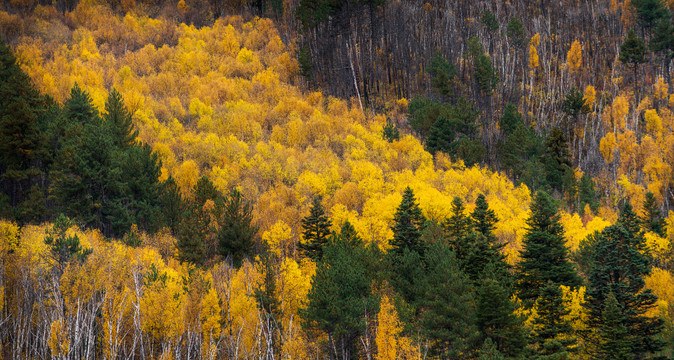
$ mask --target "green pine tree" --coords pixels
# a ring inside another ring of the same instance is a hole
[[[319,264],[312,281],[312,286],[307,296],[306,308],[300,310],[304,328],[308,330],[321,330],[328,334],[327,350],[332,358],[359,358],[359,351],[358,340],[365,332],[367,325],[365,318],[365,314],[375,314],[378,301],[371,291],[371,287],[374,280],[374,274],[369,270],[370,264],[376,256],[370,250],[365,248],[362,244],[354,247],[349,243],[339,240],[324,247],[323,259]]]
[[[570,152],[569,154],[568,143],[563,133],[559,128],[555,127],[548,136],[545,141],[545,153],[542,159],[547,183],[550,188],[563,194],[565,190],[570,187],[570,182],[574,179]]]
[[[523,326],[523,320],[518,317],[515,313],[515,304],[510,300],[511,293],[503,284],[495,279],[486,276],[480,283],[477,290],[477,323],[480,331],[487,339],[491,339],[500,353],[509,357],[516,357],[521,354],[527,343],[525,330]]]
[[[453,253],[448,246],[442,243],[434,243],[429,246],[426,256],[427,269],[424,281],[425,292],[421,304],[422,309],[421,320],[422,333],[430,340],[430,355],[440,359],[453,359],[464,355],[473,348],[477,333],[475,309],[475,296],[469,279],[461,270]]]
[[[48,229],[44,240],[45,244],[49,245],[51,254],[56,262],[57,269],[61,274],[65,269],[68,262],[72,259],[82,262],[94,251],[90,248],[83,248],[80,243],[79,239],[77,235],[68,235],[67,230],[74,225],[64,214],[60,214],[54,221],[52,228]]]
[[[465,207],[460,197],[454,197],[452,204],[450,215],[443,223],[443,229],[447,240],[455,253],[457,258],[461,261],[466,258],[468,251],[468,245],[465,241],[471,227],[471,219],[465,215]]]
[[[219,253],[224,256],[231,256],[235,266],[239,266],[244,258],[250,254],[253,244],[253,239],[257,232],[258,227],[253,224],[252,205],[250,201],[246,200],[238,190],[234,189],[225,200],[221,217],[219,219],[220,231],[217,233]]]
[[[437,51],[431,59],[427,71],[431,76],[431,85],[438,93],[447,98],[451,98],[454,94],[453,84],[453,80],[457,72],[456,67],[445,59],[439,51]]]
[[[484,24],[488,31],[492,32],[493,33],[497,31],[499,26],[498,21],[496,17],[491,10],[487,9],[483,12],[481,19],[481,22]]]
[[[121,149],[127,149],[135,143],[138,132],[134,127],[131,114],[125,107],[122,96],[117,90],[113,89],[109,94],[105,106],[106,113],[104,116],[104,121],[109,130],[108,131],[111,135],[113,139],[113,145]]]
[[[530,208],[532,213],[527,222],[528,228],[523,241],[523,249],[520,253],[521,260],[517,265],[517,287],[520,299],[531,305],[538,297],[542,288],[550,281],[557,285],[564,285],[572,287],[580,286],[581,281],[573,265],[568,258],[568,251],[565,245],[564,232],[554,200],[546,192],[538,191]]]
[[[304,242],[299,244],[299,248],[303,256],[310,258],[317,262],[322,259],[323,249],[329,241],[331,222],[327,216],[321,203],[321,198],[317,196],[313,198],[309,215],[302,219],[303,235]]]
[[[654,194],[650,192],[646,193],[646,198],[643,205],[643,214],[640,220],[644,230],[646,231],[650,231],[662,237],[666,236],[665,228],[666,224],[659,207],[656,201]]]
[[[473,229],[488,238],[494,239],[493,231],[498,220],[498,219],[493,210],[489,209],[485,196],[481,192],[478,196],[475,203],[475,208],[471,214],[472,225]]]
[[[619,60],[623,63],[632,67],[634,79],[634,86],[636,94],[636,104],[640,102],[639,95],[638,77],[637,74],[638,66],[646,61],[646,57],[647,49],[644,40],[636,35],[632,28],[628,33],[627,37],[624,41],[620,48],[619,56]]]
[[[601,317],[602,321],[598,330],[599,336],[599,340],[597,358],[603,359],[620,360],[628,360],[635,359],[634,355],[631,351],[630,340],[630,334],[625,324],[627,320],[623,310],[612,292],[608,293],[604,302]]]
[[[638,227],[638,220],[627,202],[621,212],[618,223],[595,235],[595,239],[591,245],[589,277],[585,306],[588,310],[588,324],[596,329],[607,327],[616,330],[616,319],[604,319],[609,295],[613,294],[625,319],[620,321],[625,327],[628,335],[622,339],[628,347],[631,358],[643,358],[649,354],[655,354],[664,346],[657,337],[662,329],[662,319],[647,317],[645,313],[656,305],[657,297],[648,289],[644,289],[645,285],[644,277],[650,273],[651,259],[646,250],[645,241]],[[593,350],[600,353],[604,351],[600,346]],[[597,343],[597,339],[591,339],[590,343]]]
[[[423,256],[424,246],[421,241],[422,228],[424,224],[425,220],[417,203],[411,188],[407,187],[404,192],[402,200],[394,216],[394,223],[392,227],[394,237],[390,243],[391,247],[391,252],[401,255],[405,249],[416,252]]]
[[[541,359],[568,359],[570,353],[575,352],[576,339],[573,335],[573,329],[570,323],[564,318],[569,315],[569,310],[565,308],[563,300],[561,288],[556,284],[549,280],[548,283],[540,290],[540,296],[537,301],[537,316],[534,321],[532,343],[536,349]]]
[[[383,128],[383,130],[382,134],[383,138],[389,142],[393,142],[399,140],[400,138],[400,133],[398,129],[391,119],[387,119],[386,124]]]
[[[578,196],[579,204],[579,210],[581,214],[583,214],[586,203],[595,214],[598,210],[599,204],[598,198],[599,196],[596,191],[594,186],[594,182],[590,176],[586,173],[584,173],[580,180],[579,187],[579,192]]]

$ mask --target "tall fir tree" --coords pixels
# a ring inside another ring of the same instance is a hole
[[[323,257],[312,280],[312,286],[307,295],[307,303],[305,308],[300,311],[305,329],[310,330],[321,330],[328,334],[328,352],[331,358],[341,358],[345,359],[360,358],[359,347],[357,341],[365,332],[367,324],[365,320],[365,314],[375,314],[378,301],[371,291],[374,274],[369,270],[370,264],[376,256],[361,244],[354,247],[352,242],[346,241],[338,237],[338,241],[326,245],[323,250]]]
[[[498,218],[493,210],[490,210],[484,194],[479,194],[475,203],[475,208],[471,214],[472,225],[474,230],[488,238],[494,239],[493,231],[498,220]]]
[[[491,339],[500,353],[509,357],[515,358],[521,355],[527,343],[526,334],[523,321],[515,312],[515,304],[511,301],[510,292],[502,283],[486,275],[479,284],[477,291],[477,323],[480,331],[487,339]]]
[[[423,256],[424,246],[421,241],[422,228],[425,220],[417,203],[413,192],[411,188],[407,187],[404,192],[402,200],[394,216],[394,223],[392,227],[394,237],[390,243],[392,252],[402,255],[405,248],[416,252]]]
[[[315,196],[312,201],[309,215],[302,219],[303,235],[304,242],[299,243],[299,248],[303,256],[310,258],[316,262],[322,260],[323,248],[327,245],[330,233],[331,222],[325,213],[320,197]]]
[[[45,101],[33,86],[29,77],[22,71],[8,46],[0,42],[0,189],[9,196],[9,206],[16,207],[28,198],[28,194],[34,186],[41,185],[40,177],[46,169],[38,165],[46,163],[48,134],[45,133],[43,125],[46,105]],[[19,217],[20,222],[26,220]]]
[[[465,243],[466,237],[471,228],[471,220],[465,213],[465,207],[460,197],[454,197],[452,203],[450,215],[443,223],[443,228],[446,238],[456,255],[457,259],[462,260],[466,258],[468,250],[468,244]]]
[[[554,200],[546,192],[538,191],[531,206],[531,216],[527,222],[528,228],[523,241],[523,249],[520,253],[521,260],[517,265],[517,286],[519,297],[529,305],[533,305],[542,288],[550,281],[557,285],[564,285],[572,287],[580,286],[581,281],[573,265],[568,258],[568,251],[565,245],[564,232]]]
[[[665,230],[666,224],[658,204],[653,193],[648,192],[643,205],[642,216],[640,219],[642,226],[645,231],[650,231],[662,237],[666,237],[666,232]]]
[[[109,94],[105,106],[105,110],[106,112],[104,116],[105,124],[113,140],[113,145],[121,149],[127,149],[135,143],[138,132],[134,127],[131,114],[127,109],[124,104],[122,96],[115,88]]]
[[[569,188],[570,182],[573,178],[573,173],[570,152],[569,154],[568,143],[562,131],[558,127],[554,127],[545,140],[545,153],[542,159],[544,167],[547,185],[553,190],[557,191],[563,194],[565,189]]]
[[[541,289],[539,297],[536,304],[537,316],[534,320],[532,342],[537,351],[539,359],[569,359],[570,354],[576,351],[576,346],[577,340],[574,335],[574,331],[567,318],[570,312],[565,306],[563,299],[563,294],[561,288],[556,284],[549,280],[545,287]]]
[[[426,261],[427,266],[424,286],[425,291],[421,305],[423,309],[421,315],[422,332],[430,339],[430,355],[441,359],[452,359],[464,356],[474,348],[477,333],[475,309],[475,295],[469,279],[461,270],[455,256],[448,246],[439,242],[430,245],[427,252]]]
[[[655,306],[657,298],[649,289],[645,289],[645,282],[643,278],[649,274],[651,269],[651,261],[637,217],[627,201],[621,211],[618,222],[595,235],[591,247],[589,277],[585,306],[588,310],[589,325],[597,329],[608,326],[613,329],[619,329],[617,321],[627,329],[626,336],[619,340],[626,343],[633,358],[640,358],[657,353],[663,346],[662,341],[656,337],[662,330],[662,320],[646,316],[647,312]],[[609,294],[613,294],[620,310],[626,316],[621,320],[613,318],[605,320],[605,312]],[[600,346],[594,350],[600,353],[603,351]],[[605,321],[614,322],[607,325]]]
[[[597,358],[603,359],[620,360],[630,360],[635,358],[632,353],[629,341],[629,333],[625,324],[627,319],[624,312],[613,293],[609,292],[604,302],[601,317],[602,321],[598,329],[598,333],[599,337],[597,345],[598,350],[596,353]]]
[[[639,96],[638,75],[637,77],[638,66],[646,61],[646,57],[647,49],[644,40],[636,35],[632,28],[628,33],[628,34],[622,45],[620,46],[619,59],[624,64],[632,67],[633,73],[634,88],[636,93],[636,99],[635,104],[638,104],[640,100]]]
[[[220,231],[217,233],[219,253],[224,256],[231,256],[235,266],[239,266],[244,258],[250,254],[253,244],[253,239],[257,233],[258,227],[253,223],[252,206],[251,202],[245,199],[239,191],[234,188],[227,197],[224,203],[222,214],[219,219]]]

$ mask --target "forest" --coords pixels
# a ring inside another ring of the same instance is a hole
[[[674,0],[475,0],[471,1],[328,0],[9,0],[0,4],[0,359],[506,359],[674,359],[674,93],[669,93],[674,55]]]

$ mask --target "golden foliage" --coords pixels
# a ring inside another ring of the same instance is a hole
[[[571,47],[567,53],[567,63],[566,61],[567,68],[571,74],[575,73],[580,69],[582,62],[582,48],[580,42],[575,39],[571,46]]]

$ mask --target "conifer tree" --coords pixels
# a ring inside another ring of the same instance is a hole
[[[573,173],[571,160],[571,156],[568,149],[568,143],[563,133],[559,128],[555,127],[548,136],[545,141],[545,154],[542,159],[544,167],[547,184],[552,189],[563,193],[563,190],[569,187],[570,180],[573,179]]]
[[[613,293],[609,292],[603,304],[602,321],[598,330],[599,338],[598,350],[597,354],[599,358],[606,359],[625,360],[634,359],[629,342],[629,335],[628,330],[625,325],[626,321],[625,315]]]
[[[596,235],[590,251],[589,281],[585,305],[589,311],[589,325],[604,332],[608,331],[627,334],[619,337],[614,333],[608,337],[616,341],[624,342],[633,358],[639,358],[656,353],[664,346],[657,336],[662,331],[662,320],[645,315],[655,304],[658,298],[648,289],[644,289],[645,285],[644,277],[650,273],[651,259],[647,252],[645,241],[639,228],[637,218],[627,202],[621,212],[618,223],[605,229]],[[614,296],[619,310],[624,316],[621,320],[612,315],[607,318],[607,314],[616,313],[615,306],[610,305],[609,294]],[[600,346],[594,350],[600,353],[606,350]],[[620,323],[625,327],[626,333],[620,329]]]
[[[221,255],[226,256],[231,255],[235,266],[239,266],[245,256],[249,255],[253,245],[253,239],[257,232],[258,228],[253,222],[252,205],[250,201],[246,200],[238,190],[234,188],[227,197],[224,203],[222,214],[219,219],[220,230],[217,235],[219,251]]]
[[[423,256],[424,244],[421,243],[421,231],[425,220],[417,203],[411,188],[407,187],[404,192],[402,200],[394,216],[394,223],[392,227],[394,237],[391,242],[392,252],[402,255],[404,248],[416,252]]]
[[[598,209],[599,205],[598,199],[598,195],[594,187],[594,183],[591,177],[586,173],[584,173],[580,180],[578,197],[579,203],[579,210],[581,214],[584,212],[584,208],[587,203],[592,211],[596,213]]]
[[[659,207],[654,196],[652,192],[647,192],[643,207],[643,214],[640,220],[644,230],[647,231],[651,231],[656,234],[662,237],[666,236],[665,227],[665,222],[663,218]]]
[[[382,134],[383,138],[389,142],[392,142],[400,139],[400,133],[398,129],[391,119],[387,119],[386,124],[383,128],[383,130]]]
[[[375,314],[378,301],[371,291],[371,285],[374,278],[372,273],[367,269],[375,256],[361,244],[354,247],[341,239],[324,247],[322,260],[318,263],[318,267],[312,281],[312,286],[307,296],[307,305],[301,312],[304,327],[309,330],[318,329],[327,333],[329,337],[328,351],[332,358],[359,358],[357,340],[366,330],[365,314]]]
[[[421,323],[423,332],[431,341],[430,354],[438,358],[445,359],[456,358],[471,349],[476,339],[476,322],[474,302],[474,292],[466,275],[462,272],[454,255],[448,246],[439,242],[429,245],[426,258],[427,267],[425,279],[425,292],[421,305],[423,309]]]
[[[549,280],[545,287],[541,288],[540,295],[537,301],[537,316],[534,321],[534,333],[532,337],[532,341],[538,352],[539,358],[544,359],[568,359],[571,352],[575,351],[576,338],[573,335],[573,329],[570,323],[564,318],[569,315],[569,310],[564,306],[561,288],[556,284]]]
[[[113,145],[121,149],[127,149],[133,145],[138,134],[138,131],[134,129],[131,115],[125,106],[121,95],[115,88],[109,94],[105,106],[106,113],[104,119],[109,132],[113,139]]]
[[[443,228],[445,235],[456,256],[459,261],[463,261],[467,257],[469,245],[466,241],[466,237],[470,231],[471,225],[471,219],[464,214],[465,207],[460,197],[454,197],[452,203],[450,216],[444,221]]]
[[[312,201],[309,215],[302,219],[303,235],[304,242],[299,244],[299,249],[303,255],[317,262],[322,259],[323,249],[329,241],[331,222],[327,216],[321,203],[321,197],[315,196]]]
[[[541,289],[550,281],[557,285],[564,285],[572,287],[580,286],[581,281],[572,264],[568,259],[567,249],[565,245],[564,232],[563,228],[559,221],[559,215],[553,199],[546,192],[538,191],[530,208],[532,213],[527,222],[528,228],[523,241],[523,249],[520,254],[521,260],[517,265],[517,287],[520,299],[531,305],[539,295]]]
[[[637,72],[639,65],[647,61],[645,57],[647,50],[644,40],[636,35],[632,28],[628,33],[627,37],[624,41],[620,48],[619,56],[619,60],[623,63],[632,67],[634,79],[634,85],[636,96],[636,104],[640,102],[639,95],[639,90]]]
[[[475,203],[475,208],[471,215],[473,229],[486,237],[490,239],[494,239],[493,231],[498,220],[498,219],[493,210],[489,209],[485,196],[481,192],[478,196]]]
[[[8,46],[0,41],[0,182],[2,189],[9,197],[10,206],[17,206],[27,197],[28,193],[36,183],[35,178],[45,170],[38,165],[40,160],[45,160],[47,153],[47,136],[41,129],[46,104],[44,100],[33,86],[30,78],[19,67],[14,56]]]
[[[492,340],[499,352],[510,357],[515,357],[519,356],[526,345],[526,335],[522,320],[515,313],[515,306],[510,299],[510,291],[500,282],[495,279],[488,277],[484,277],[480,283],[477,290],[477,323],[480,331],[487,338]]]

